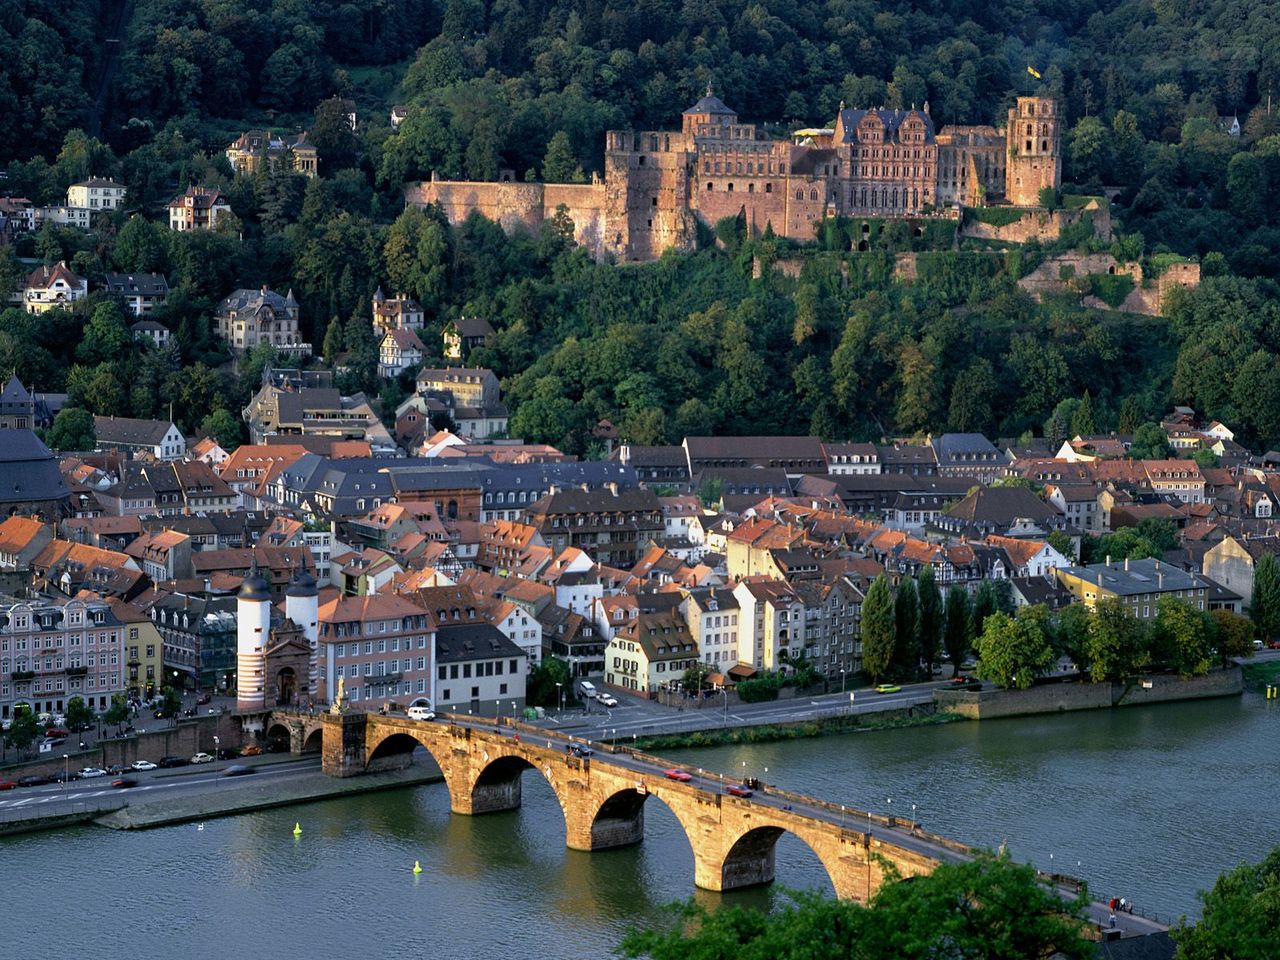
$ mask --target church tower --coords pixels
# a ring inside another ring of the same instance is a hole
[[[286,591],[285,610],[286,617],[300,627],[310,650],[308,685],[308,692],[314,698],[318,693],[318,590],[315,578],[303,567],[297,572]]]
[[[269,585],[259,572],[255,562],[249,574],[243,582],[237,596],[237,711],[243,714],[265,710],[265,655],[270,634],[271,612],[271,598]]]
[[[1008,155],[1006,166],[1006,196],[1014,206],[1038,206],[1040,201],[1040,191],[1045,187],[1061,188],[1061,143],[1056,101],[1051,98],[1037,97],[1018,97],[1014,107],[1009,110],[1006,132]]]

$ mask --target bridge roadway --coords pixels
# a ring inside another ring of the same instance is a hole
[[[548,780],[565,815],[567,845],[572,849],[597,850],[640,842],[643,838],[643,808],[650,796],[670,808],[685,831],[694,855],[696,886],[713,890],[730,890],[773,881],[776,840],[786,831],[810,846],[826,869],[837,895],[866,902],[894,872],[905,877],[931,872],[938,864],[971,859],[970,847],[924,830],[912,821],[875,814],[784,790],[772,784],[756,784],[752,797],[731,796],[726,789],[739,781],[723,774],[675,764],[622,745],[594,742],[518,722],[449,715],[430,722],[355,712],[316,714],[277,711],[265,725],[268,739],[287,734],[296,752],[322,738],[323,770],[332,776],[347,776],[409,765],[414,748],[425,747],[443,772],[453,812],[470,815],[518,808],[522,773],[532,767]],[[1114,923],[1125,937],[1162,931],[1166,928],[1138,915],[1119,914]],[[1100,928],[1111,924],[1107,904],[1092,903],[1087,913]],[[1076,881],[1070,877],[1048,877],[1066,897],[1075,897]],[[675,767],[690,775],[688,781],[672,780],[664,772]]]

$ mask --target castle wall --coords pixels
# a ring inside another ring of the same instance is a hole
[[[447,181],[432,180],[406,186],[406,202],[423,207],[438,203],[451,224],[463,223],[473,210],[498,224],[509,233],[520,227],[535,233],[544,220],[554,216],[558,207],[563,205],[574,224],[575,240],[599,259],[605,252],[605,216],[606,200],[604,184],[547,184],[503,182]]]
[[[1000,225],[986,223],[976,219],[967,218],[961,228],[961,236],[1009,242],[1024,243],[1033,239],[1042,242],[1056,240],[1066,227],[1076,224],[1086,216],[1092,220],[1095,234],[1104,241],[1111,240],[1111,230],[1109,209],[1092,205],[1083,209],[1049,211],[1041,209],[1027,209],[1017,221]]]

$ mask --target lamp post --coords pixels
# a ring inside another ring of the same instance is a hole
[[[887,817],[892,821],[892,808],[891,806],[892,802],[892,798],[887,798],[886,801],[888,811]]]
[[[913,803],[911,806],[912,813],[911,818],[911,829],[914,833],[916,818],[916,804]]]
[[[64,764],[64,778],[63,782],[64,802],[67,798],[69,777],[69,754],[63,754]]]
[[[563,686],[562,682],[556,682],[557,692],[558,712],[562,714],[564,707],[564,703]]]
[[[724,721],[727,725],[727,689],[723,686],[721,686],[721,692],[724,698],[723,704],[724,706]]]
[[[214,750],[214,763],[216,768],[216,763],[218,759],[220,739],[217,735],[213,736]]]
[[[840,668],[841,682],[841,693],[843,694],[845,692],[845,688],[846,668]]]
[[[516,708],[516,701],[512,700],[511,704],[513,712],[513,723],[517,720]]]

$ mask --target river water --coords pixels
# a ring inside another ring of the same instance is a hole
[[[419,957],[465,960],[513,957],[606,958],[628,926],[661,917],[664,904],[694,895],[692,853],[674,816],[656,800],[646,806],[646,840],[636,847],[590,854],[566,850],[563,820],[550,789],[534,772],[525,772],[522,810],[473,818],[450,816],[444,785],[411,788],[150,831],[125,833],[89,828],[0,839],[4,956],[130,958],[168,953],[189,958]],[[1016,859],[1083,875],[1097,897],[1124,896],[1163,916],[1197,913],[1196,891],[1242,860],[1257,859],[1280,840],[1280,810],[1276,802],[1280,710],[1252,691],[1239,698],[847,735],[813,740],[671,753],[689,766],[741,772],[793,789],[881,813],[918,818],[928,829],[982,846],[1006,844]],[[792,887],[831,889],[817,858],[795,837],[779,840],[777,880]],[[722,896],[699,892],[700,902],[768,905],[784,894],[775,887]]]

